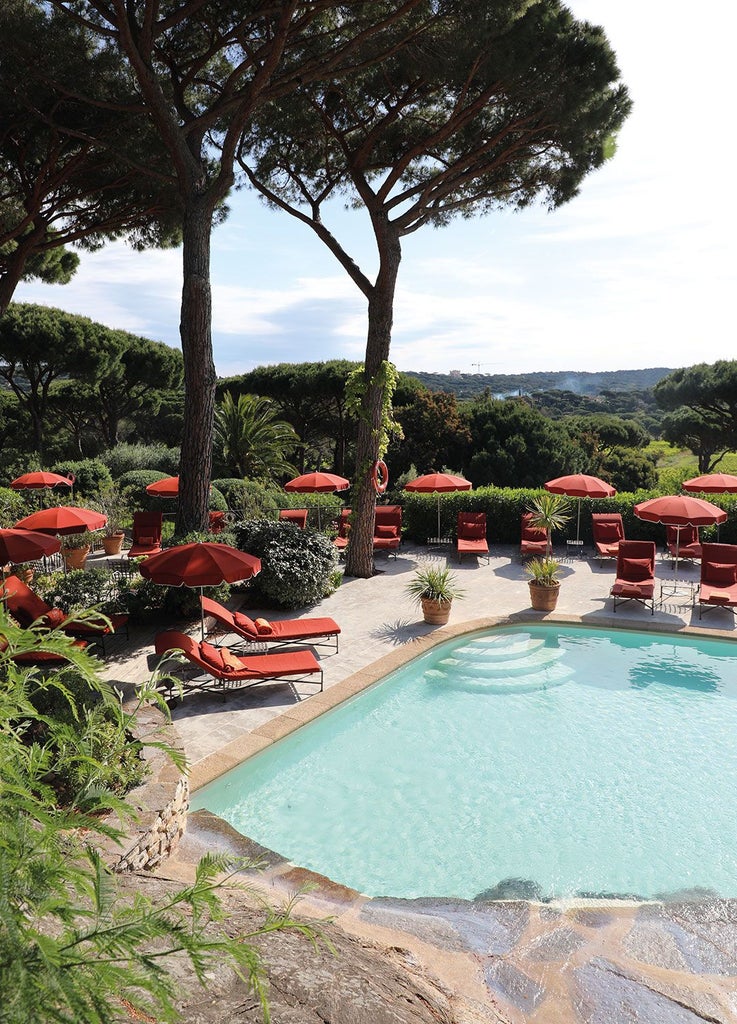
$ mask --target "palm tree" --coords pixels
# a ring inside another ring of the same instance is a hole
[[[268,398],[250,394],[240,395],[236,402],[230,392],[226,392],[215,414],[215,448],[219,451],[225,467],[235,476],[265,481],[284,475],[296,475],[296,469],[288,460],[286,455],[300,440],[290,423],[276,419],[276,413],[272,401]]]

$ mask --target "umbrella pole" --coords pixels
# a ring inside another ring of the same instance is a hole
[[[200,600],[201,622],[201,642],[205,641],[204,614],[204,610],[202,602],[202,599],[204,595],[204,587],[200,587]]]
[[[581,503],[581,499],[579,496],[578,500],[577,519],[577,529],[576,540],[577,545],[580,537],[580,521]]]
[[[442,536],[441,531],[441,516],[440,503],[441,499],[440,492],[438,492],[437,499],[437,537],[439,544]]]

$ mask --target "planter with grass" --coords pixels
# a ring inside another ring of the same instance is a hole
[[[448,622],[453,599],[463,597],[463,591],[458,587],[457,578],[450,568],[438,564],[430,566],[422,566],[417,569],[406,586],[406,590],[415,604],[421,606],[425,623],[436,625],[442,625]]]
[[[557,560],[550,557],[533,559],[525,565],[525,571],[530,577],[529,584],[530,599],[533,610],[548,612],[554,610],[557,604],[560,587],[560,582],[558,575],[560,568],[560,564]]]

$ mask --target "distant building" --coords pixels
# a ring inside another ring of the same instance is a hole
[[[460,378],[461,374],[461,370],[454,369],[449,371],[449,376],[455,378]]]

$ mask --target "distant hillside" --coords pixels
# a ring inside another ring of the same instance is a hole
[[[494,395],[530,394],[534,392],[567,391],[586,396],[595,396],[603,391],[624,392],[649,390],[660,380],[672,372],[670,368],[648,368],[650,369],[591,372],[567,371],[535,372],[523,374],[471,374],[456,372],[446,374],[406,371],[407,375],[416,378],[430,390],[452,392],[462,399],[471,398],[482,393],[487,389]]]

